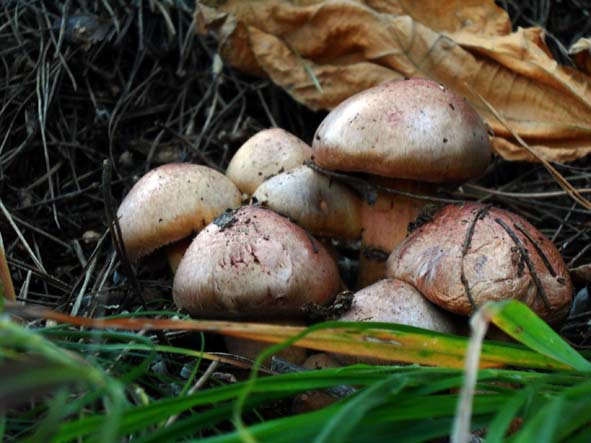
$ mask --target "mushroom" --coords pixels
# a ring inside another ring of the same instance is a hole
[[[234,184],[222,174],[206,166],[184,163],[170,163],[154,169],[146,174],[133,186],[120,205],[117,212],[123,240],[130,260],[135,261],[161,247],[185,238],[199,231],[227,209],[238,207],[241,202],[240,193]]]
[[[339,277],[336,265],[324,247],[301,228],[272,211],[252,206],[247,206],[217,219],[198,234],[181,260],[174,279],[173,296],[177,305],[195,316],[208,317],[263,318],[267,320],[304,317],[303,306],[310,303],[324,305],[330,303],[336,295],[339,283]]]
[[[446,333],[457,333],[458,329],[450,315],[433,304],[412,286],[400,280],[394,279],[384,279],[370,285],[355,293],[349,310],[339,318],[339,321],[362,321],[396,323]],[[335,358],[346,364],[360,363],[381,364],[391,364],[392,362],[376,358],[364,357],[353,357],[335,353]]]
[[[433,188],[433,183],[460,182],[482,174],[491,160],[491,147],[485,124],[467,101],[436,82],[424,79],[412,79],[385,83],[361,92],[344,101],[331,111],[316,131],[312,147],[314,163],[323,169],[367,173],[378,177],[373,179],[377,184],[399,190],[424,193]],[[415,199],[380,192],[374,205],[366,202],[363,208],[363,226],[360,282],[363,286],[383,277],[387,255],[406,235],[407,226],[418,214],[425,203]],[[370,272],[366,262],[370,256],[382,261],[373,266],[374,270]]]
[[[417,288],[423,295],[446,310],[467,316],[488,300],[496,301],[514,299],[522,301],[548,322],[553,323],[559,321],[567,314],[572,298],[573,287],[565,263],[553,243],[528,222],[516,214],[486,205],[471,203],[460,205],[448,205],[434,215],[431,221],[418,228],[393,251],[387,262],[387,273],[389,277],[403,280]]]
[[[353,299],[351,307],[339,320],[344,321],[367,321],[397,323],[445,333],[455,333],[457,329],[449,315],[430,302],[418,291],[412,286],[400,280],[394,279],[383,279],[355,293]]]
[[[252,195],[260,184],[270,177],[279,173],[293,169],[311,158],[312,150],[306,143],[290,133],[280,128],[271,128],[259,132],[249,139],[240,147],[231,160],[226,172],[227,177],[231,179],[244,194]]]
[[[340,184],[304,165],[277,175],[262,183],[257,189],[253,195],[257,202],[288,218],[318,236],[334,237],[353,240],[359,238],[361,234],[361,202],[358,196],[344,185]]]

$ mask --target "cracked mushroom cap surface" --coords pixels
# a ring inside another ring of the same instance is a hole
[[[388,177],[428,182],[459,182],[483,174],[490,161],[492,149],[485,124],[471,105],[463,98],[436,82],[425,79],[414,78],[406,80],[387,82],[353,95],[333,109],[323,121],[316,132],[312,146],[314,163],[325,169],[362,172]]]
[[[300,166],[290,171],[284,172],[273,177],[261,184],[253,195],[259,203],[292,220],[316,235],[349,239],[358,239],[361,235],[361,200],[356,194],[345,186],[317,172],[306,166]]]
[[[281,318],[299,318],[304,316],[303,306],[308,303],[323,305],[330,303],[334,298],[339,286],[339,276],[336,264],[322,245],[298,226],[271,211],[252,206],[246,206],[231,214],[226,214],[213,222],[198,234],[183,257],[174,278],[173,297],[176,304],[193,315],[203,317],[268,319]]]
[[[206,166],[186,163],[172,163],[163,165],[148,172],[133,186],[120,205],[117,212],[123,240],[130,260],[135,261],[161,247],[198,232],[227,209],[240,206],[241,200],[240,192],[232,182],[222,174]]]
[[[391,254],[387,263],[387,277],[403,280],[417,288],[427,299],[452,312],[468,316],[477,307],[490,300],[495,301],[515,299],[523,302],[548,322],[555,323],[566,316],[572,299],[573,288],[567,268],[560,254],[552,242],[522,217],[504,210],[484,205],[471,203],[462,205],[448,205],[433,216],[432,220],[411,233]]]
[[[313,155],[311,147],[294,135],[280,128],[271,128],[260,131],[245,142],[237,151],[231,160],[226,171],[226,176],[235,183],[241,192],[252,195],[260,184],[269,178],[282,172],[290,170],[301,165]]]

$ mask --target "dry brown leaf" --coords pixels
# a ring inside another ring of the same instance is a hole
[[[373,0],[360,1],[264,0],[252,1],[228,0],[213,8],[198,1],[196,16],[199,31],[215,31],[220,41],[220,51],[226,62],[251,74],[269,77],[299,101],[313,109],[330,109],[352,94],[384,81],[409,77],[425,77],[434,79],[457,91],[471,101],[495,131],[494,147],[503,157],[513,160],[534,160],[471,91],[475,91],[489,102],[528,145],[546,159],[552,161],[569,161],[591,153],[591,77],[579,71],[558,65],[545,45],[541,28],[530,28],[511,33],[507,15],[490,1],[440,2],[425,0],[420,2]]]
[[[570,270],[571,276],[576,282],[583,284],[587,284],[591,283],[591,264],[587,263],[579,266]]]
[[[474,34],[493,35],[503,35],[511,33],[511,22],[506,12],[494,3],[481,0],[451,0],[443,2],[436,0],[366,0],[361,2],[377,12],[394,15],[406,15],[438,32],[457,33],[465,32]]]
[[[591,38],[581,38],[570,47],[568,52],[578,69],[591,75]]]

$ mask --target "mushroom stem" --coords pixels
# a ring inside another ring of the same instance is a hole
[[[362,237],[359,274],[357,288],[363,288],[385,277],[386,261],[391,252],[407,235],[409,223],[413,222],[428,202],[424,200],[420,200],[379,191],[375,204],[371,205],[364,201],[362,208]],[[426,194],[433,191],[434,185],[425,183],[399,179],[393,179],[382,177],[374,177],[371,182],[386,187],[421,194]]]
[[[174,243],[166,247],[166,252],[168,264],[173,275],[176,272],[177,268],[185,253],[188,248],[193,240],[194,236],[190,236]]]

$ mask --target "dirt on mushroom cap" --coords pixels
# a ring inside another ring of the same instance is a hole
[[[336,265],[323,246],[301,228],[271,211],[248,205],[235,212],[231,223],[227,223],[222,228],[213,222],[197,236],[187,251],[175,275],[173,294],[176,304],[196,316],[258,318],[269,319],[304,316],[302,306],[307,303],[326,304],[331,302],[338,289],[339,277]]]

